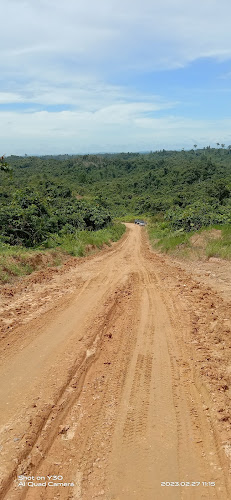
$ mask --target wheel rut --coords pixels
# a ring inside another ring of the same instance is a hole
[[[28,352],[32,352],[32,361],[37,362],[39,354],[35,349],[27,350],[45,335],[48,343],[46,357],[42,356],[37,369],[21,401],[16,397],[20,382],[12,386],[7,412],[0,414],[0,434],[3,458],[0,470],[2,482],[1,499],[14,500],[71,500],[147,500],[156,499],[185,500],[212,499],[228,500],[230,494],[229,473],[229,460],[225,455],[214,413],[207,408],[212,405],[208,386],[198,374],[195,346],[192,335],[192,312],[184,295],[182,301],[177,294],[179,267],[175,270],[163,257],[153,255],[149,249],[143,229],[128,224],[127,236],[109,252],[87,259],[68,275],[73,289],[59,310],[55,306],[35,320],[30,318],[21,331],[15,330],[15,346],[4,362],[7,369],[17,356],[17,348],[24,333],[26,337],[20,355],[25,371],[28,364]],[[19,474],[46,478],[44,486],[19,486],[17,478]],[[46,477],[52,475],[63,477],[66,486],[52,487]],[[9,336],[14,343],[14,330]],[[31,325],[36,329],[30,334]]]

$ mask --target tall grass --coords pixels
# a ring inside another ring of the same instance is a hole
[[[80,257],[88,254],[99,249],[104,245],[109,245],[114,241],[118,241],[126,229],[125,225],[120,223],[116,223],[97,231],[77,231],[73,234],[66,234],[62,236],[52,235],[44,245],[30,250],[20,246],[12,246],[0,242],[0,283],[4,284],[12,281],[16,278],[29,274],[35,270],[51,266],[55,266],[59,265],[68,258],[68,255]]]
[[[180,248],[185,250],[187,248],[191,246],[189,240],[191,235],[181,230],[176,231],[172,231],[170,227],[168,222],[155,221],[151,223],[147,227],[148,233],[152,246],[158,250],[167,253],[171,253],[175,251]]]
[[[55,236],[55,238],[48,240],[47,245],[50,248],[54,247],[55,243],[63,251],[73,256],[84,256],[97,249],[101,249],[104,244],[109,245],[113,242],[119,240],[121,236],[122,236],[126,229],[125,225],[120,223],[114,223],[103,229],[97,231],[77,230],[74,234],[69,233],[62,236]]]
[[[231,225],[226,225],[224,226],[213,226],[217,229],[220,229],[222,234],[221,233],[221,238],[214,240],[209,241],[206,248],[206,254],[208,258],[211,257],[217,257],[225,259],[231,260]]]
[[[151,244],[155,249],[165,253],[169,253],[180,257],[192,259],[204,259],[212,257],[218,257],[231,260],[231,225],[214,225],[202,228],[198,231],[194,231],[186,232],[181,229],[177,231],[173,231],[170,226],[169,223],[154,219],[150,223],[147,228]],[[200,247],[200,243],[196,246],[192,244],[191,239],[193,235],[200,235],[203,244]],[[221,231],[221,235],[217,238],[215,232],[213,235],[213,229]]]

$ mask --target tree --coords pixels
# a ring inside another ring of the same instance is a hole
[[[226,184],[224,180],[220,179],[213,182],[208,188],[208,193],[212,198],[216,198],[221,204],[227,197],[228,199],[230,195],[230,191]]]
[[[11,171],[11,167],[9,166],[5,160],[4,155],[1,157],[0,158],[0,171],[9,172]]]

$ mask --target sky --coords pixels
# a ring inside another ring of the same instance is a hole
[[[195,143],[198,147],[215,146],[217,142],[231,145],[231,0],[65,0],[1,0],[0,61],[0,155],[5,154],[79,154],[103,152],[154,151],[161,149],[191,149]]]

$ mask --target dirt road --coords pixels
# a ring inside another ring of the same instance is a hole
[[[14,500],[63,499],[90,500],[229,499],[231,494],[229,475],[231,452],[230,417],[230,380],[231,374],[230,351],[230,305],[215,292],[197,281],[177,264],[151,252],[144,229],[127,223],[127,231],[122,240],[103,252],[82,260],[73,260],[61,270],[51,270],[35,273],[17,286],[3,288],[0,381],[0,401],[1,499]],[[19,475],[35,478],[18,480]]]

